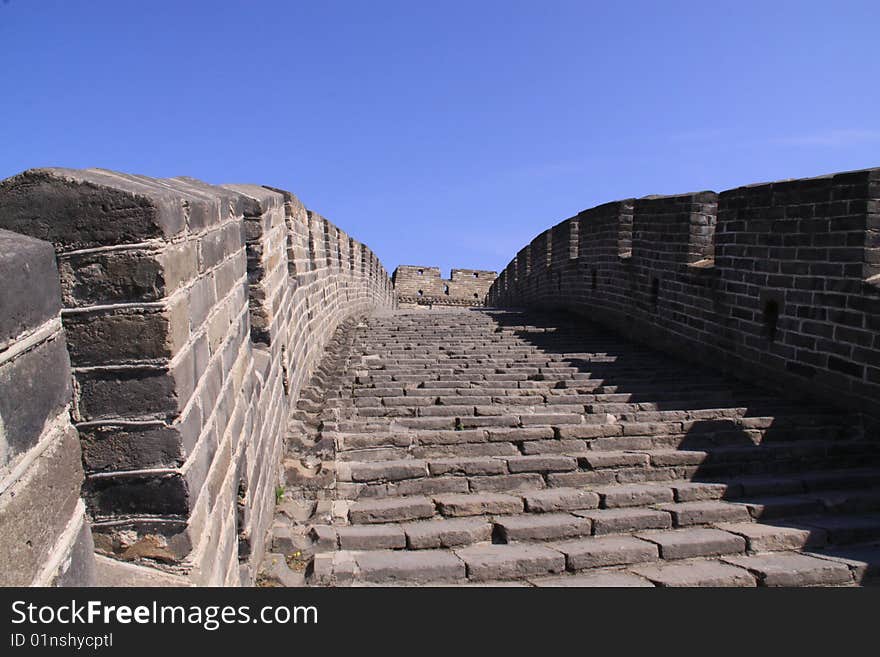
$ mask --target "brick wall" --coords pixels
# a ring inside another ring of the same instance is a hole
[[[483,306],[489,289],[497,277],[497,273],[493,271],[468,269],[452,269],[450,279],[443,279],[439,268],[419,266],[401,265],[396,268],[392,276],[395,292],[399,303],[405,306],[432,305]]]
[[[550,307],[574,310],[637,339],[680,356],[810,398],[816,398],[865,413],[872,424],[880,412],[880,170],[876,169],[742,187],[717,194],[710,192],[617,201],[586,210],[539,235],[511,261],[488,292],[490,305]]]
[[[32,170],[0,183],[0,227],[52,241],[59,265],[63,305],[62,316],[74,378],[73,417],[79,433],[86,476],[83,491],[99,553],[160,568],[198,584],[235,584],[252,582],[271,517],[287,418],[293,401],[321,355],[326,340],[341,319],[394,303],[391,283],[383,267],[368,248],[347,237],[326,219],[306,210],[292,193],[251,185],[212,186],[190,178],[154,179],[100,170]]]
[[[57,585],[88,586],[95,583],[93,544],[80,494],[83,477],[79,442],[69,417],[72,392],[70,367],[61,317],[61,293],[52,244],[0,229],[0,366],[0,553],[4,565],[0,570],[0,586]]]

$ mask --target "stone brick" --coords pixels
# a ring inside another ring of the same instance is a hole
[[[680,502],[700,501],[721,499],[727,497],[733,497],[739,492],[739,488],[736,484],[720,483],[680,482],[676,482],[669,484],[675,495],[675,501]]]
[[[73,516],[79,500],[82,473],[76,432],[69,426],[47,439],[51,441],[22,475],[0,494],[0,522],[3,530],[0,534],[0,554],[4,555],[4,567],[0,569],[0,586],[28,586],[47,560],[57,539]]]
[[[350,463],[351,480],[357,482],[386,480],[393,481],[423,477],[428,475],[426,462],[418,460],[400,460],[396,461],[387,461]]]
[[[522,428],[511,428],[499,429],[491,428],[487,430],[489,441],[511,442],[541,440],[550,439],[554,437],[554,430],[550,427],[524,427]]]
[[[696,528],[692,529],[661,532],[648,532],[636,534],[638,538],[658,544],[660,550],[660,554],[663,559],[683,559],[702,556],[711,556],[740,553],[746,550],[746,541],[740,536],[720,530]]]
[[[580,424],[584,420],[580,415],[574,414],[551,414],[547,413],[545,414],[522,415],[521,419],[523,426],[536,425],[547,425],[554,426]]]
[[[544,482],[540,475],[536,474],[517,474],[513,475],[504,475],[472,477],[468,479],[471,490],[475,492],[499,492],[503,491],[510,492],[540,489],[544,487]]]
[[[0,364],[0,464],[5,464],[17,455],[22,454],[36,444],[43,430],[44,424],[60,414],[71,400],[71,388],[69,363],[63,337],[58,335],[7,361]]]
[[[858,584],[873,584],[880,573],[880,547],[874,545],[864,546],[838,547],[831,550],[819,552],[810,552],[811,556],[830,560],[847,566],[852,572],[854,581]]]
[[[97,472],[109,470],[132,470],[148,468],[181,467],[185,459],[182,443],[181,429],[169,427],[163,424],[105,424],[81,426],[79,430],[83,456],[83,464],[89,472]]]
[[[93,516],[106,517],[116,515],[128,515],[137,513],[167,516],[188,516],[192,502],[188,485],[183,476],[177,473],[147,474],[138,473],[126,474],[105,477],[92,477],[86,480],[82,492]]]
[[[562,572],[565,568],[565,557],[559,552],[539,545],[491,545],[487,546],[473,546],[456,550],[455,554],[467,564],[467,575],[469,580],[482,581],[497,579],[516,578]]]
[[[568,570],[578,570],[608,566],[637,563],[656,560],[658,556],[658,550],[656,545],[635,538],[610,536],[599,538],[588,538],[551,544],[553,548],[565,554]]]
[[[575,489],[556,488],[534,491],[523,494],[526,510],[530,512],[537,512],[542,513],[597,508],[599,504],[599,495],[594,492]]]
[[[401,481],[396,484],[395,491],[400,495],[420,495],[429,496],[442,493],[467,493],[469,488],[467,479],[460,477],[451,476],[447,477],[433,477],[422,479]]]
[[[529,514],[495,518],[494,523],[502,538],[506,541],[553,540],[590,535],[591,531],[591,522],[587,519],[563,513],[546,513],[542,514]]]
[[[187,194],[98,170],[78,171],[70,169],[52,168],[48,169],[32,169],[0,183],[0,204],[3,208],[2,227],[17,232],[40,237],[68,249],[74,249],[142,242],[152,238],[173,236],[184,229],[184,216],[181,198],[198,202]]]
[[[354,555],[359,572],[359,578],[366,582],[381,583],[408,582],[421,583],[464,580],[466,573],[465,564],[452,553],[440,550],[424,550],[412,552],[386,551],[375,550]]]
[[[0,306],[4,311],[0,316],[0,350],[4,349],[16,338],[27,331],[31,331],[59,315],[61,303],[58,273],[56,268],[54,251],[50,243],[0,229],[0,280],[4,281],[0,289]]]
[[[724,562],[746,569],[755,575],[763,586],[823,586],[849,583],[853,580],[849,568],[842,564],[801,554],[785,553],[747,556],[725,557]]]
[[[492,533],[492,524],[481,518],[463,518],[461,519],[433,520],[409,523],[402,525],[407,541],[407,545],[412,549],[443,548],[455,547],[490,540]]]
[[[491,514],[519,513],[523,511],[523,503],[520,498],[509,495],[490,493],[481,493],[479,494],[453,494],[436,496],[434,499],[438,506],[439,511],[445,516],[467,516]]]
[[[570,457],[555,455],[536,455],[534,456],[525,456],[507,459],[508,467],[511,473],[534,472],[559,472],[577,470],[577,461]]]
[[[77,373],[77,380],[80,392],[78,411],[83,420],[91,420],[121,418],[131,419],[140,418],[151,418],[162,419],[176,414],[180,406],[175,382],[168,369],[153,367],[132,367],[118,370],[93,370]]]
[[[125,308],[112,312],[77,313],[64,318],[71,358],[77,366],[83,366],[170,359],[175,355],[175,341],[182,345],[188,337],[187,317],[178,317],[179,326],[171,326],[175,317],[163,311]],[[175,332],[182,332],[182,338],[174,339]]]
[[[471,475],[488,475],[507,474],[507,468],[504,460],[489,458],[463,458],[461,459],[442,459],[430,461],[428,465],[430,471],[433,476],[438,476],[446,474]]]
[[[745,537],[750,551],[761,552],[800,549],[807,546],[821,546],[826,542],[825,531],[820,529],[811,529],[802,527],[776,526],[761,523],[744,522],[740,523],[718,523],[717,528]]]
[[[582,452],[586,449],[586,443],[580,440],[566,439],[554,439],[552,440],[547,440],[527,441],[523,443],[522,448],[523,454],[528,455],[550,454],[554,453],[567,454]]]
[[[621,427],[616,427],[612,425],[596,424],[581,424],[579,425],[567,425],[558,427],[558,436],[562,439],[591,439],[611,435],[615,435],[621,431]]]
[[[706,501],[690,502],[663,505],[659,508],[670,513],[676,526],[686,526],[722,522],[741,522],[750,520],[750,516],[745,506],[726,502]]]
[[[434,513],[434,505],[429,499],[422,497],[409,497],[398,499],[374,500],[355,502],[350,509],[348,514],[352,523],[378,523],[403,521],[431,517]]]
[[[644,529],[665,529],[671,527],[672,522],[669,514],[664,512],[650,509],[630,508],[622,509],[606,509],[576,511],[575,514],[592,520],[594,534],[599,535],[612,534]]]
[[[600,495],[603,508],[635,507],[667,502],[672,502],[673,498],[672,490],[668,487],[660,485],[644,484],[625,484],[623,485],[598,487],[593,490]]]
[[[716,561],[693,560],[667,564],[661,563],[635,566],[631,569],[634,573],[647,579],[659,586],[666,587],[750,587],[756,586],[755,578],[746,570],[729,564]]]
[[[336,531],[339,541],[340,548],[344,550],[371,550],[401,548],[406,547],[406,536],[400,526],[394,525],[365,525],[361,526],[338,527]]]

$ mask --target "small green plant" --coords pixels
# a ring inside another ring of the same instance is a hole
[[[284,486],[280,485],[275,487],[275,503],[280,504],[283,500],[285,492]]]

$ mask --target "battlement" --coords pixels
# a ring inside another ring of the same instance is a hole
[[[395,303],[390,279],[375,254],[326,219],[306,209],[293,194],[256,185],[212,185],[190,178],[157,179],[102,170],[38,169],[0,182],[0,227],[22,243],[39,245],[23,253],[17,272],[32,270],[42,278],[8,288],[23,295],[30,285],[58,295],[30,313],[26,302],[9,335],[40,322],[53,322],[42,346],[9,363],[25,372],[6,376],[12,388],[28,392],[37,414],[6,454],[10,457],[39,443],[39,417],[72,417],[51,435],[73,436],[66,452],[77,464],[66,476],[79,501],[80,480],[97,551],[117,559],[148,564],[202,585],[252,583],[272,516],[287,424],[293,404],[339,322]],[[0,534],[25,543],[16,524],[23,519],[5,514],[0,517]],[[0,398],[1,426],[16,428],[22,411],[4,407]],[[41,386],[26,387],[42,349],[45,353]],[[55,541],[54,536],[32,541],[35,554]],[[19,300],[4,299],[4,308],[19,308]],[[0,491],[0,505],[11,504],[4,489]],[[64,498],[65,519],[73,512]],[[35,576],[28,570],[16,582]]]
[[[415,265],[402,265],[395,269],[392,278],[398,302],[405,306],[453,305],[458,306],[483,306],[489,289],[497,277],[497,272],[485,270],[469,269],[452,269],[450,278],[442,279],[440,268]]]
[[[509,263],[488,292],[489,305],[563,308],[582,313],[623,333],[698,362],[814,396],[876,416],[880,415],[880,170],[869,169],[807,179],[750,185],[716,193],[711,191],[616,201],[588,209],[540,234]]]

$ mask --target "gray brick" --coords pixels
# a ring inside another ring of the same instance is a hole
[[[0,279],[3,283],[0,287],[0,308],[4,309],[0,316],[0,350],[4,349],[17,337],[26,331],[33,330],[53,318],[59,315],[61,303],[61,292],[53,247],[49,243],[0,229]]]
[[[669,514],[658,510],[635,508],[625,508],[623,509],[604,509],[580,511],[574,511],[576,515],[588,518],[592,521],[594,534],[599,535],[612,534],[644,529],[665,529],[671,527],[671,519]]]
[[[0,465],[4,465],[14,457],[25,452],[37,443],[46,423],[61,413],[70,401],[71,393],[70,369],[63,336],[59,335],[0,365],[0,449]]]
[[[757,576],[763,586],[800,586],[845,584],[852,581],[852,574],[846,565],[801,554],[785,553],[748,556],[724,557],[725,562],[748,570]]]
[[[463,495],[453,494],[435,496],[435,500],[441,513],[446,516],[468,516],[490,514],[519,513],[523,511],[523,503],[520,498],[508,495],[493,493],[480,493]]]
[[[420,460],[399,460],[395,461],[386,461],[350,463],[351,480],[357,482],[380,481],[396,481],[424,477],[428,475],[426,463]]]
[[[539,545],[491,545],[487,546],[473,546],[456,550],[455,553],[466,563],[468,579],[476,581],[511,578],[517,578],[562,572],[565,568],[565,557],[557,551]]]
[[[361,526],[339,527],[336,530],[338,536],[340,548],[346,550],[371,550],[401,548],[406,547],[406,536],[400,526],[394,525],[365,525]]]
[[[576,489],[555,488],[537,491],[533,491],[523,494],[526,510],[530,512],[543,512],[565,511],[597,508],[599,504],[599,496],[594,492]]]
[[[511,473],[536,472],[559,472],[577,470],[577,461],[570,457],[555,455],[537,455],[535,456],[524,456],[507,459],[508,467]]]
[[[627,536],[610,536],[598,538],[588,538],[552,544],[552,547],[566,555],[566,562],[569,570],[578,570],[608,566],[637,563],[656,560],[658,556],[658,551],[656,545]]]
[[[659,508],[670,513],[676,526],[686,526],[722,522],[741,522],[750,520],[749,512],[745,506],[731,503],[716,501],[698,501],[663,505]]]
[[[495,517],[494,523],[504,541],[554,540],[591,535],[591,522],[587,519],[563,513],[545,513],[543,514],[528,514],[505,517]]]
[[[747,570],[716,561],[692,560],[666,564],[664,563],[639,565],[631,568],[632,572],[645,578],[662,587],[756,587],[755,579]]]
[[[361,524],[403,521],[431,517],[434,513],[434,505],[429,499],[422,497],[407,497],[407,498],[380,500],[368,500],[356,502],[350,507],[349,516],[351,522]]]
[[[360,579],[367,582],[380,583],[410,582],[421,583],[464,580],[466,572],[464,563],[453,554],[443,550],[425,550],[412,552],[384,551],[377,550],[356,554],[354,558],[357,564]]]
[[[431,520],[404,524],[402,527],[405,532],[408,546],[412,549],[441,548],[447,548],[490,540],[492,533],[492,524],[481,518],[463,518],[461,519]]]
[[[430,471],[433,476],[437,476],[447,474],[470,475],[488,475],[507,474],[507,468],[504,460],[491,458],[462,458],[460,459],[445,459],[431,460],[428,465]]]
[[[749,551],[763,552],[798,549],[808,546],[820,546],[825,544],[826,536],[823,530],[815,528],[784,526],[774,526],[760,523],[746,522],[739,523],[721,523],[716,526],[720,529],[742,536],[747,542]]]
[[[746,541],[740,536],[715,529],[694,528],[692,529],[663,532],[648,532],[636,534],[637,537],[657,544],[663,559],[683,559],[702,556],[713,556],[740,553],[746,550]]]
[[[668,486],[647,484],[625,484],[621,485],[596,487],[594,491],[599,494],[604,508],[611,508],[645,506],[660,503],[673,502],[673,492]]]

